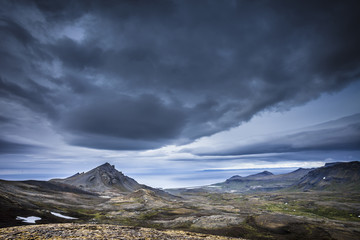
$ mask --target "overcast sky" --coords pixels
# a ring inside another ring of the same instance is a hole
[[[84,1],[12,1],[0,0],[0,179],[46,179],[71,175],[75,172],[88,170],[107,161],[115,165],[117,169],[141,182],[155,187],[192,186],[220,181],[249,169],[272,169],[278,173],[299,167],[315,167],[331,161],[351,161],[360,159],[360,1],[182,1]]]

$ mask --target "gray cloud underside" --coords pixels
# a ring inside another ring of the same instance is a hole
[[[348,117],[303,129],[291,134],[281,134],[272,136],[253,142],[232,147],[227,149],[215,150],[208,149],[189,151],[195,154],[202,155],[222,156],[259,154],[300,152],[319,151],[360,151],[360,114],[356,114]],[[261,159],[261,156],[257,156],[257,159]]]
[[[2,99],[22,105],[48,120],[65,139],[70,144],[103,149],[144,149],[155,148],[169,144],[181,144],[228,129],[248,120],[255,114],[267,109],[288,109],[318,97],[321,93],[338,91],[360,77],[360,35],[358,28],[360,10],[358,1],[124,1],[0,1],[0,91]],[[280,152],[283,147],[281,141],[278,145]]]
[[[24,144],[12,142],[2,139],[0,139],[0,154],[10,154],[29,153],[33,153],[40,150],[42,150],[45,148],[38,146],[36,146],[28,144]]]

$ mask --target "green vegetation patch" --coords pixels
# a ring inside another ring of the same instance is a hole
[[[301,208],[301,211],[311,213],[320,216],[325,217],[331,219],[339,220],[354,221],[360,221],[360,219],[356,213],[351,213],[347,211],[329,207],[317,206],[314,208]]]
[[[294,215],[312,217],[312,218],[321,217],[338,220],[353,221],[360,221],[359,214],[355,212],[354,213],[344,210],[334,208],[330,207],[326,207],[319,205],[314,205],[313,203],[305,202],[292,202],[288,204],[282,203],[271,203],[265,204],[262,208],[268,211],[275,212],[284,213]]]
[[[144,213],[140,214],[138,218],[142,220],[150,220],[156,218],[159,214],[161,212],[153,210],[152,211],[148,211]]]

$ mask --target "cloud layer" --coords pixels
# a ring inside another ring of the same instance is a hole
[[[294,153],[301,152],[305,157],[307,152],[318,151],[323,153],[327,151],[358,151],[360,148],[360,114],[356,114],[351,116],[350,116],[303,129],[293,130],[292,132],[276,133],[255,139],[249,139],[244,142],[239,143],[235,142],[226,147],[217,148],[213,147],[207,147],[190,149],[184,149],[183,152],[190,152],[197,155],[204,156],[234,156],[238,157],[242,155],[254,155],[256,159],[262,159],[261,154],[274,153],[275,157],[266,156],[267,161],[275,161],[273,160],[280,157],[276,154],[285,153]]]
[[[1,1],[0,6],[0,82],[0,106],[18,106],[28,109],[29,117],[45,119],[57,133],[62,135],[68,144],[93,148],[121,150],[152,149],[171,144],[183,144],[237,126],[263,110],[272,109],[286,110],[318,97],[325,92],[335,92],[360,78],[360,33],[358,29],[360,7],[358,1],[305,1],[127,1]],[[0,119],[3,128],[10,123],[21,124],[22,120],[8,108],[2,112]],[[279,139],[280,152],[283,145]],[[242,153],[253,152],[244,149]]]

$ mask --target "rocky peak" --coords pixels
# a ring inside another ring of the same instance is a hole
[[[247,178],[257,177],[270,176],[274,174],[268,171],[264,171],[262,172],[248,176]]]
[[[56,179],[56,181],[65,183],[79,187],[88,191],[100,192],[111,189],[117,189],[126,192],[130,192],[138,189],[142,187],[142,185],[138,184],[135,180],[131,178],[126,176],[122,173],[115,169],[115,166],[110,164],[107,162],[85,173],[81,174],[77,174],[71,177],[64,179]]]
[[[97,167],[96,169],[106,170],[110,170],[109,171],[115,170],[115,166],[110,164],[107,162]]]

